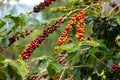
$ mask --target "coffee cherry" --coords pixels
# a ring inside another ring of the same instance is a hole
[[[58,78],[54,79],[56,80],[60,80],[59,76]]]
[[[58,52],[59,51],[59,47],[54,47],[54,51]]]
[[[9,42],[10,42],[8,46],[12,45],[16,40],[16,37],[14,36],[10,38],[9,37]]]
[[[68,39],[67,42],[68,44],[72,43],[72,39]]]
[[[48,80],[55,80],[53,78],[49,78]]]

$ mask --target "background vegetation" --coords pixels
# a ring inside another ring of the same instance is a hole
[[[49,7],[45,7],[40,13],[36,13],[32,10],[33,6],[29,7],[29,6],[18,4],[12,7],[9,3],[3,4],[4,1],[0,1],[1,10],[0,13],[2,15],[0,19],[0,79],[3,80],[40,80],[44,79],[49,80],[120,80],[120,7],[119,3],[114,1],[108,0],[55,0]],[[74,27],[68,35],[69,39],[61,46],[56,45],[58,39],[65,28],[72,19],[74,14],[80,14],[80,10],[85,12],[85,36],[83,39],[79,40],[76,39],[76,27]],[[35,40],[37,36],[43,33],[46,28],[55,24],[55,22],[59,20],[59,18],[65,19],[64,22],[60,24],[60,28],[56,31],[48,36],[46,40],[41,43],[39,47],[33,52],[34,54],[28,59],[22,58],[21,54],[31,42],[31,41]],[[28,12],[22,12],[17,11],[17,10],[21,9]],[[4,10],[4,6],[7,7],[8,11]],[[57,51],[55,48],[57,47]]]

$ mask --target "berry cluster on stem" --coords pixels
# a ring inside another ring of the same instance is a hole
[[[51,5],[52,2],[56,0],[44,0],[44,2],[40,2],[38,6],[37,4],[33,9],[33,12],[38,13],[39,12],[46,7],[49,7],[47,6]]]
[[[21,54],[22,58],[24,59],[28,59],[33,53],[36,49],[37,48],[40,46],[38,45],[42,43],[41,42],[45,40],[48,36],[50,34],[57,30],[60,26],[60,24],[64,22],[64,21],[61,17],[59,20],[55,22],[56,23],[51,26],[52,27],[48,27],[44,30],[43,30],[42,34],[40,34],[35,40],[31,41],[31,42],[27,47]]]
[[[76,31],[76,36],[78,40],[82,39],[84,36],[84,28],[85,30],[84,21],[85,15],[84,11],[80,11],[80,14],[74,14],[74,17],[73,15],[72,19],[75,24],[77,24]]]
[[[26,36],[31,35],[29,34],[33,31],[27,31],[27,30],[21,34],[17,36],[13,36],[8,39],[10,43],[9,44],[8,46],[12,45],[17,39],[18,41],[20,37],[24,38]]]
[[[70,34],[71,30],[73,29],[73,25],[74,25],[72,21],[70,22],[69,22],[67,26],[65,28],[58,40],[57,43],[58,46],[61,46],[65,41],[66,43],[67,38],[68,39],[67,35]]]
[[[78,40],[82,39],[84,36],[84,27],[85,29],[84,23],[85,13],[82,11],[80,11],[80,14],[74,14],[72,17],[72,19],[65,28],[58,40],[57,43],[58,46],[60,46],[64,44],[68,38],[67,36],[68,36],[75,25],[76,25],[76,36]]]
[[[57,57],[57,59],[56,59],[59,64],[63,65],[63,66],[67,63],[65,59],[67,55],[67,51],[66,50],[62,50],[64,51],[59,55]]]
[[[113,64],[111,68],[111,69],[113,73],[120,74],[120,66],[116,65],[118,64]]]

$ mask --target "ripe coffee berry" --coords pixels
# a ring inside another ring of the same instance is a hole
[[[12,45],[16,40],[16,37],[14,36],[10,38],[9,37],[9,42],[10,42],[8,46]]]
[[[55,22],[55,24],[50,27],[49,27],[42,31],[44,32],[38,36],[35,40],[31,41],[31,42],[28,46],[22,53],[21,55],[23,59],[27,59],[30,58],[30,57],[36,49],[37,48],[40,46],[38,45],[42,43],[41,42],[45,40],[49,35],[51,33],[52,33],[59,28],[60,24],[63,23],[64,20],[61,18],[59,20]]]

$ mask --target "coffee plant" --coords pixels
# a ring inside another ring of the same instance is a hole
[[[12,14],[7,14],[0,19],[0,76],[0,80],[120,80],[120,5],[110,0],[70,0],[64,1],[66,0],[61,0],[64,4],[61,6],[57,5],[54,7],[55,4],[59,3],[59,0],[49,0],[45,0],[39,3],[35,6],[31,12],[22,13],[16,16]],[[39,14],[41,11],[44,15],[43,16],[50,18],[45,22],[41,22],[37,24],[33,22],[37,27],[32,26],[28,24],[29,20],[29,16],[32,14]],[[34,35],[36,30],[40,33],[34,39],[30,38],[25,42],[29,42],[29,44],[24,44],[22,43],[18,45],[16,43],[23,40],[28,38],[29,36]],[[9,58],[5,57],[10,54],[3,52],[7,50],[15,52],[18,58]],[[44,54],[44,52],[36,51],[40,48],[44,49],[50,54]],[[38,53],[43,55],[35,57],[33,55]],[[51,35],[53,35],[53,41],[50,40]],[[59,36],[54,36],[58,31]],[[54,14],[56,14],[56,16],[47,17]],[[109,7],[105,8],[105,6],[107,3]],[[50,46],[54,42],[54,47]],[[49,47],[45,41],[47,40],[48,44],[49,43]],[[48,13],[44,14],[46,9]],[[43,43],[48,46],[44,47]],[[16,51],[15,49],[16,48],[20,51]],[[7,24],[10,27],[6,27]],[[52,47],[54,49],[49,49]]]

